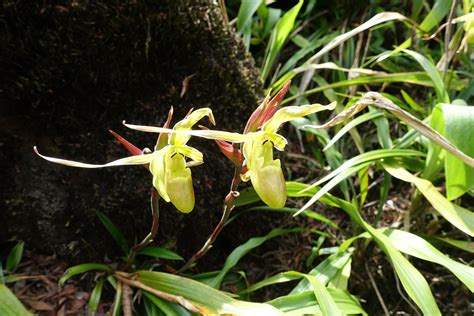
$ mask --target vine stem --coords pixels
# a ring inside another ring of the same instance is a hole
[[[187,263],[180,268],[177,272],[178,274],[182,273],[187,270],[198,260],[203,256],[211,249],[213,244],[225,225],[229,218],[231,213],[235,206],[235,198],[240,194],[237,190],[239,185],[241,181],[240,175],[242,170],[242,165],[236,165],[234,171],[234,175],[232,181],[230,190],[225,199],[223,207],[222,216],[219,222],[200,250],[199,250],[189,259]]]
[[[159,195],[157,191],[153,188],[151,193],[150,202],[152,214],[153,219],[152,224],[150,231],[146,237],[139,243],[133,246],[130,250],[124,270],[128,270],[132,265],[137,252],[146,246],[152,243],[158,231],[159,221]]]

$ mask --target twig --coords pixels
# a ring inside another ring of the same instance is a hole
[[[406,301],[411,308],[413,309],[416,314],[416,315],[421,316],[420,312],[419,311],[416,306],[414,306],[412,302],[404,295],[400,287],[399,280],[396,274],[394,274],[394,276],[396,283],[396,287],[398,292],[404,301]]]
[[[448,17],[447,26],[445,34],[445,55],[446,53],[445,63],[442,76],[443,81],[445,81],[446,76],[450,61],[450,55],[449,51],[450,51],[449,47],[452,27],[452,23],[451,22],[453,18],[454,13],[457,2],[457,0],[454,0],[452,3],[451,9]]]
[[[367,262],[365,262],[365,267],[371,283],[374,290],[380,303],[385,315],[390,316],[390,313],[386,305],[380,292],[372,275],[368,266]]]
[[[136,255],[139,250],[148,245],[153,241],[158,231],[159,221],[159,196],[156,190],[153,187],[151,195],[150,201],[153,220],[150,232],[141,242],[137,244],[132,247],[128,256],[126,264],[124,270],[128,270],[131,266]]]
[[[212,245],[222,230],[230,216],[231,213],[235,206],[234,203],[236,198],[239,194],[237,189],[241,181],[240,175],[242,170],[242,165],[237,166],[236,164],[234,171],[234,176],[232,180],[231,188],[229,192],[224,201],[223,210],[221,219],[201,249],[196,252],[188,261],[186,264],[177,271],[178,274],[183,272],[187,270],[198,260],[203,256],[211,249]]]
[[[199,307],[193,304],[182,296],[178,296],[167,293],[151,287],[146,285],[139,281],[131,279],[135,277],[135,274],[131,274],[117,271],[114,275],[116,278],[124,284],[124,290],[127,285],[144,290],[153,294],[158,297],[170,302],[178,304],[190,311],[198,314],[203,315],[203,311],[199,309]]]
[[[120,285],[121,283],[122,289],[122,297],[123,315],[126,316],[131,316],[133,315],[132,308],[132,302],[131,298],[133,294],[133,290],[131,288],[127,283],[118,281]]]

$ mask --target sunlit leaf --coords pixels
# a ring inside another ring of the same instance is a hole
[[[261,78],[265,81],[268,76],[273,65],[283,45],[294,26],[296,18],[303,4],[303,0],[299,0],[299,2],[282,17],[278,22],[274,28],[266,51],[262,68]]]
[[[16,297],[6,286],[6,285],[0,282],[0,315],[5,316],[32,316],[33,314],[27,311],[25,307],[22,304]]]
[[[234,299],[222,292],[197,281],[175,275],[165,273],[148,271],[137,271],[137,280],[146,285],[159,290],[173,295],[182,297],[199,306],[202,311],[211,314],[228,314],[251,315],[283,315],[280,311],[268,304],[245,302]]]
[[[384,164],[385,170],[398,179],[414,184],[417,188],[431,204],[435,210],[439,212],[443,217],[457,228],[469,235],[474,237],[474,213],[462,207],[447,200],[433,185],[430,181],[417,177],[406,170],[396,165]]]

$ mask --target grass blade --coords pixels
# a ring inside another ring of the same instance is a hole
[[[141,249],[136,253],[140,255],[145,255],[157,258],[159,258],[171,260],[184,260],[181,256],[174,252],[162,247],[160,247],[148,246]]]
[[[234,249],[231,254],[227,257],[226,261],[223,267],[218,275],[208,284],[215,288],[219,288],[221,283],[227,272],[237,264],[240,259],[253,249],[261,245],[268,240],[281,235],[289,233],[302,232],[307,230],[300,228],[286,229],[278,228],[273,230],[265,236],[259,237],[250,238],[248,241]]]
[[[66,281],[70,278],[76,275],[80,274],[94,270],[107,272],[108,273],[112,273],[113,271],[110,267],[104,264],[92,263],[87,263],[83,264],[77,265],[67,269],[63,276],[60,278],[59,283],[60,286],[63,286]]]
[[[104,278],[100,277],[97,281],[90,295],[90,297],[88,303],[88,309],[93,312],[96,312],[98,308],[100,301],[101,296],[104,282]]]
[[[247,25],[251,23],[252,16],[254,15],[261,3],[261,1],[255,0],[242,0],[242,2],[238,12],[237,21],[237,28],[238,32],[242,33],[244,29]]]
[[[343,127],[331,140],[324,148],[323,151],[325,151],[334,144],[351,129],[362,123],[366,122],[366,121],[375,119],[375,118],[383,116],[383,113],[379,112],[370,112],[362,115],[352,120]]]
[[[13,247],[8,256],[6,261],[6,265],[5,267],[8,272],[14,272],[14,271],[18,266],[21,261],[23,254],[24,246],[24,242],[20,241]]]
[[[101,222],[124,253],[127,255],[129,251],[129,248],[125,238],[120,229],[103,213],[97,210],[95,212],[97,216]]]
[[[419,63],[426,73],[431,79],[434,85],[438,100],[438,102],[442,102],[449,103],[449,97],[447,93],[442,79],[440,74],[433,63],[430,61],[423,55],[417,52],[403,48],[403,52],[409,55]]]
[[[271,36],[264,59],[261,76],[262,81],[265,81],[268,76],[273,65],[282,47],[288,36],[292,30],[297,16],[303,4],[303,0],[299,0],[299,2],[280,19],[274,29]]]

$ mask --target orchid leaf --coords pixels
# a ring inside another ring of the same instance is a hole
[[[208,315],[228,314],[249,315],[282,315],[282,313],[276,308],[267,304],[246,302],[237,300],[224,293],[197,281],[179,276],[161,272],[143,271],[137,272],[137,280],[142,283],[148,286],[170,294],[175,296],[179,296],[187,300],[197,307]]]

